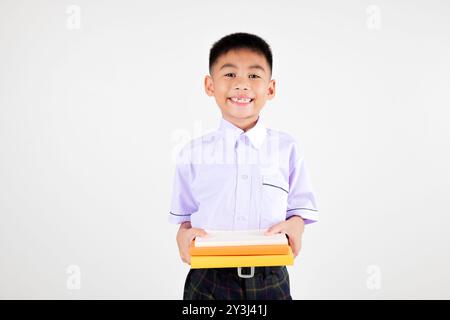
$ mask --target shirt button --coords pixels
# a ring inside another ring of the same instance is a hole
[[[245,180],[246,178],[247,180],[248,176],[244,174],[240,177]]]

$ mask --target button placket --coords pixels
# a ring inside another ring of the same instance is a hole
[[[236,200],[235,222],[234,220],[235,229],[246,229],[248,224],[247,220],[247,216],[250,210],[251,182],[248,165],[245,158],[246,146],[244,139],[238,139],[237,148],[236,146],[237,173]]]

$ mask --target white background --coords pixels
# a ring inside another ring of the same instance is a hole
[[[175,240],[177,226],[167,223],[174,171],[173,154],[184,140],[217,128],[221,114],[213,98],[205,96],[202,80],[207,73],[209,48],[221,37],[232,32],[252,32],[264,38],[273,48],[277,95],[262,111],[268,126],[288,132],[303,143],[322,221],[306,226],[302,251],[290,271],[293,299],[409,299],[450,298],[450,238],[449,171],[450,2],[444,1],[133,1],[0,1],[0,298],[112,299],[181,299],[188,266],[181,263]],[[75,289],[68,284],[77,275],[81,288]],[[80,21],[69,5],[80,8]],[[80,274],[71,274],[70,265],[78,266]]]

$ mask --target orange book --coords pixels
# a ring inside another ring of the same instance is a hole
[[[195,241],[192,241],[189,250],[190,256],[222,256],[231,255],[235,256],[250,255],[285,255],[289,253],[289,245],[285,244],[275,245],[254,245],[232,246],[225,246],[203,247],[199,247],[195,246]]]

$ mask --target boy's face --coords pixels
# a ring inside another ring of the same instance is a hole
[[[258,118],[260,112],[267,100],[272,99],[275,95],[275,80],[271,80],[271,72],[268,64],[264,56],[246,49],[232,50],[221,56],[212,67],[211,74],[205,77],[205,90],[208,96],[214,96],[224,118],[235,124],[245,125],[254,121]]]

